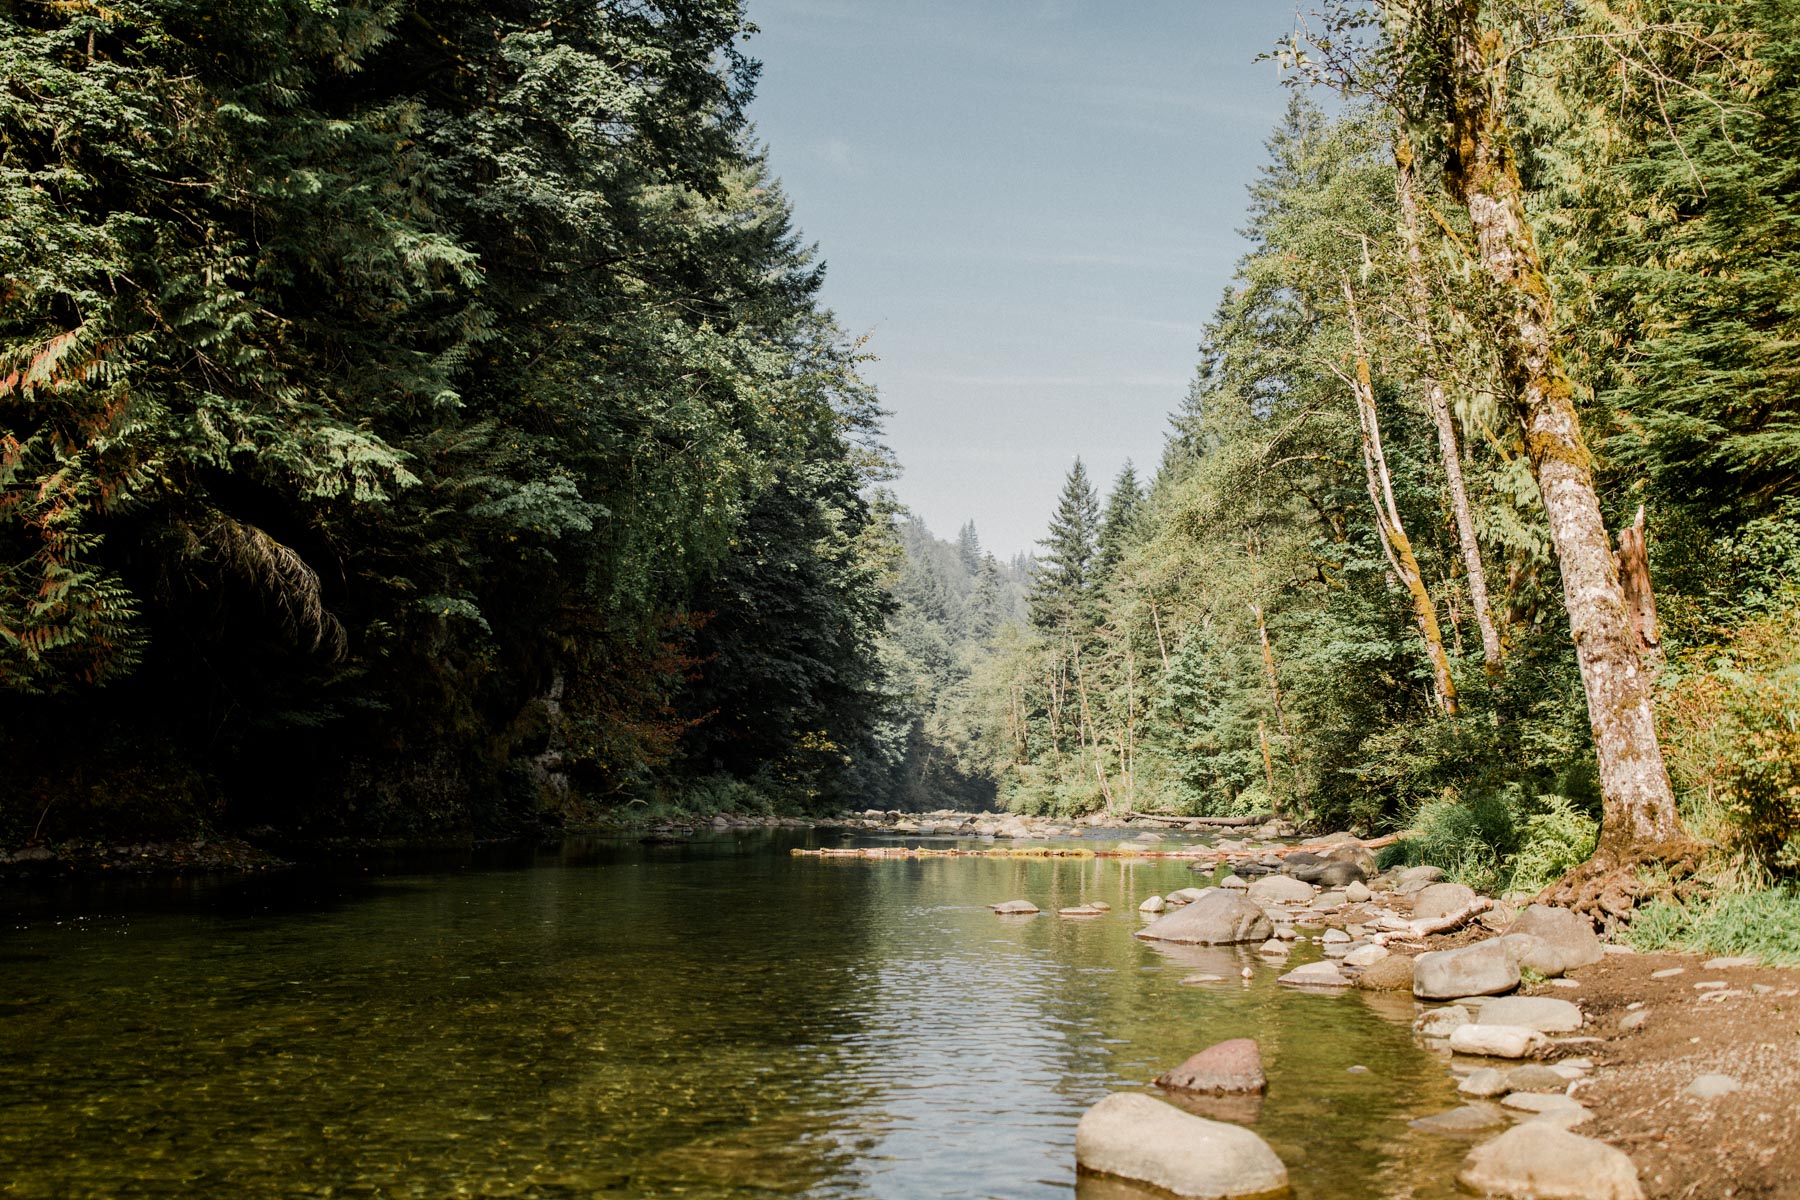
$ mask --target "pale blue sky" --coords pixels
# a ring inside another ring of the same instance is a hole
[[[750,17],[762,28],[747,49],[766,64],[752,114],[806,238],[817,242],[828,265],[825,301],[879,359],[866,369],[891,412],[887,436],[903,467],[898,495],[945,538],[972,517],[987,547],[1003,556],[1033,549],[1076,454],[1104,486],[1130,457],[1146,475],[1159,461],[1167,419],[1191,379],[1199,333],[1240,256],[1245,191],[1286,99],[1273,65],[1252,60],[1292,26],[1292,6],[1275,0],[749,0]]]

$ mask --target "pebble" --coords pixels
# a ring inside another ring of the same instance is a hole
[[[1761,960],[1754,956],[1726,956],[1709,959],[1703,965],[1704,970],[1718,970],[1754,966]]]
[[[1139,906],[1139,912],[1158,913],[1165,911],[1167,904],[1162,895],[1152,895],[1143,901]]]
[[[1292,986],[1333,988],[1350,986],[1352,981],[1341,973],[1334,962],[1314,962],[1302,966],[1279,977],[1278,982]]]
[[[1726,981],[1715,981],[1709,980],[1696,982],[1691,986],[1697,990],[1706,990],[1723,989],[1729,986]]]
[[[1647,1009],[1628,1013],[1625,1017],[1621,1018],[1618,1024],[1619,1032],[1630,1032],[1641,1028],[1648,1020],[1651,1014]]]
[[[1373,894],[1369,888],[1362,882],[1353,882],[1345,888],[1345,896],[1348,901],[1354,903],[1365,903],[1371,899]]]
[[[1550,985],[1559,988],[1572,989],[1581,987],[1580,981],[1572,979],[1559,977],[1547,981]]]
[[[1660,979],[1671,978],[1685,974],[1685,968],[1676,967],[1657,970],[1651,973],[1650,979]]]

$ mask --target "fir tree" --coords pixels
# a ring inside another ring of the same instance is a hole
[[[1039,543],[1046,550],[1038,565],[1030,600],[1033,625],[1045,630],[1064,629],[1086,614],[1095,585],[1095,565],[1100,527],[1099,502],[1079,456],[1068,473],[1055,511],[1050,520],[1049,536]]]
[[[1128,460],[1117,477],[1107,499],[1099,531],[1096,567],[1098,578],[1103,581],[1111,577],[1117,570],[1127,550],[1137,536],[1137,527],[1144,495],[1132,463]]]

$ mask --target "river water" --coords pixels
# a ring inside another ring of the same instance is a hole
[[[1081,1111],[1110,1090],[1135,1089],[1204,1046],[1238,1035],[1259,1040],[1271,1086],[1264,1101],[1218,1115],[1251,1121],[1289,1166],[1298,1198],[1452,1197],[1451,1176],[1466,1147],[1408,1129],[1405,1121],[1458,1103],[1443,1064],[1412,1041],[1409,997],[1292,993],[1247,949],[1163,948],[1132,938],[1143,896],[1205,882],[1179,862],[1066,859],[849,860],[791,856],[790,847],[840,836],[756,833],[663,847],[593,841],[387,870],[304,870],[222,884],[143,884],[85,897],[0,897],[0,1197],[59,1198],[438,1197],[1067,1197],[1077,1191],[1072,1136]],[[1105,899],[1115,910],[1101,918],[997,917],[984,906],[1016,897],[1054,908]],[[1197,971],[1226,976],[1221,984],[1181,985]]]

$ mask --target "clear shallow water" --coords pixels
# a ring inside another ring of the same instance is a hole
[[[1240,1111],[1289,1164],[1299,1198],[1447,1197],[1464,1147],[1406,1129],[1406,1120],[1457,1104],[1450,1076],[1409,1037],[1410,999],[1291,993],[1246,949],[1158,948],[1131,937],[1141,897],[1197,882],[1184,863],[1007,859],[856,860],[791,857],[796,839],[762,834],[664,847],[575,843],[404,875],[297,874],[201,888],[155,885],[82,899],[85,916],[12,897],[0,935],[0,1197],[359,1197],[1066,1197],[1076,1190],[1072,1131],[1081,1111],[1109,1090],[1134,1089],[1207,1044],[1238,1035],[1258,1038],[1272,1083],[1259,1111]],[[1106,899],[1116,911],[1099,919],[997,918],[984,905],[1021,896],[1047,908]],[[1227,976],[1222,984],[1180,986],[1197,970]],[[1081,1183],[1081,1196],[1137,1194]]]

